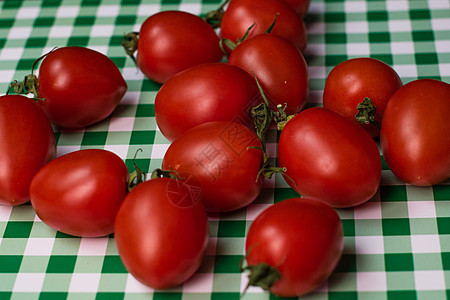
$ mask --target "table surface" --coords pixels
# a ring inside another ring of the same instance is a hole
[[[166,291],[155,291],[137,282],[124,268],[118,255],[113,236],[101,238],[76,238],[54,231],[39,220],[29,204],[13,208],[0,206],[0,299],[238,299],[247,281],[246,275],[239,272],[238,263],[242,257],[246,231],[254,218],[265,208],[277,201],[297,196],[279,175],[266,182],[261,196],[250,207],[231,213],[210,216],[210,241],[204,263],[195,275],[182,286]],[[169,143],[159,132],[154,117],[154,98],[160,86],[145,78],[125,55],[120,44],[124,33],[137,30],[147,17],[161,10],[176,9],[202,14],[218,6],[218,0],[49,0],[11,1],[0,1],[0,85],[5,92],[10,81],[21,78],[30,72],[33,60],[57,46],[74,45],[89,47],[108,55],[121,70],[130,89],[112,116],[100,123],[85,129],[73,131],[55,129],[59,155],[84,148],[104,148],[114,152],[124,159],[131,170],[133,156],[138,148],[144,149],[136,163],[146,172],[159,167]],[[450,181],[432,187],[416,187],[400,182],[383,163],[381,187],[373,200],[354,208],[337,210],[342,219],[345,236],[345,250],[340,264],[327,282],[304,299],[446,299],[450,285]],[[308,106],[320,106],[326,76],[334,65],[349,58],[367,56],[379,59],[393,66],[405,83],[420,78],[434,78],[450,82],[450,0],[396,0],[374,1],[313,0],[306,18],[309,44],[304,54],[309,65],[311,93]],[[268,155],[273,162],[276,158],[277,133],[271,130],[268,139]],[[243,299],[275,299],[271,295],[251,287]]]

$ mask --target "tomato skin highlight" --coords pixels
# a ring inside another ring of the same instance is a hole
[[[253,77],[240,68],[224,63],[207,63],[192,67],[173,76],[162,85],[155,98],[155,115],[158,126],[164,136],[171,142],[188,130],[198,125],[211,121],[233,121],[240,122],[251,128],[254,127],[252,119],[249,114],[249,109],[260,101],[260,94]]]
[[[342,224],[338,215],[331,207],[322,202],[305,198],[291,198],[279,202],[266,209],[253,221],[248,232],[245,245],[247,256],[247,264],[253,266],[263,262],[275,267],[282,277],[271,286],[270,292],[280,297],[294,297],[304,295],[312,291],[325,281],[334,270],[341,257],[344,245]]]
[[[111,234],[114,229],[114,222],[117,212],[127,193],[128,170],[121,158],[112,152],[101,149],[85,149],[68,153],[55,159],[46,165],[34,176],[30,186],[31,203],[36,213],[43,222],[54,229],[70,235],[81,237],[99,237]]]
[[[141,71],[150,79],[159,83],[163,83],[172,76],[181,71],[198,64],[212,62],[218,62],[222,59],[223,55],[219,45],[219,38],[213,29],[201,17],[182,11],[164,11],[155,14],[146,19],[142,25],[139,33],[139,37],[137,57],[137,64]]]
[[[50,52],[44,59],[39,69],[39,87],[38,91],[39,97],[46,100],[39,103],[53,124],[63,128],[83,128],[103,120],[113,112],[127,91],[127,85],[118,68],[108,57],[94,50],[82,47],[62,47]]]
[[[187,191],[182,189],[183,185],[176,185],[175,179],[165,178],[157,178],[138,184],[127,196],[117,216],[115,226],[115,239],[120,256],[126,268],[136,279],[153,288],[160,289],[175,287],[190,278],[200,265],[204,256],[208,242],[209,231],[207,215],[201,202],[194,198],[191,206],[180,207],[175,204],[178,198],[185,196]],[[168,197],[175,197],[175,200]]]
[[[272,34],[260,34],[260,35],[247,39],[236,47],[230,55],[228,63],[240,67],[256,77],[260,84],[271,105],[272,110],[278,111],[276,107],[280,103],[283,107],[287,105],[285,110],[287,114],[293,114],[297,113],[305,106],[309,93],[309,76],[306,62],[302,54],[286,40]]]
[[[0,164],[1,168],[0,175],[0,205],[15,206],[23,204],[29,201],[29,186],[33,177],[43,166],[54,158],[56,154],[56,142],[52,127],[49,120],[36,103],[32,100],[24,96],[16,95],[5,95],[0,97]]]
[[[348,119],[355,122],[361,126],[373,137],[379,136],[381,130],[370,124],[362,124],[355,120],[355,116],[358,112],[357,105],[362,102],[364,98],[370,98],[371,102],[376,108],[377,115],[376,120],[381,123],[385,108],[391,96],[403,85],[401,79],[394,69],[385,63],[376,59],[365,57],[350,59],[339,64],[333,68],[327,77],[325,84],[323,96],[323,106],[328,109],[335,111],[346,117]]]
[[[297,48],[302,51],[307,47],[307,40],[306,27],[303,19],[282,0],[266,0],[262,1],[254,0],[231,0],[225,12],[221,21],[221,37],[230,40],[235,43],[242,38],[250,26],[255,25],[249,32],[248,39],[264,32],[272,25],[277,15],[277,20],[271,33],[289,41]]]
[[[235,122],[214,121],[199,125],[191,129],[177,139],[173,141],[165,153],[162,164],[163,169],[176,171],[183,177],[195,176],[200,183],[202,190],[202,200],[207,212],[224,212],[236,210],[246,206],[253,202],[261,192],[263,181],[263,175],[257,176],[263,164],[263,151],[254,147],[262,148],[261,143],[256,134],[246,126]]]
[[[419,79],[406,84],[391,97],[386,108],[381,129],[380,142],[383,155],[388,166],[397,177],[410,184],[420,186],[427,186],[441,183],[450,177],[450,123],[448,119],[450,112],[450,84],[441,81],[430,79]]]
[[[278,156],[279,166],[287,168],[285,179],[290,186],[302,196],[322,201],[333,207],[351,207],[367,201],[374,196],[378,189],[381,176],[381,160],[378,148],[371,136],[355,123],[348,120],[339,114],[321,107],[316,107],[302,111],[288,122],[282,131],[279,139]]]

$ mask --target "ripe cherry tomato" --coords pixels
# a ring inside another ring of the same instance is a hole
[[[189,129],[209,121],[235,121],[240,122],[250,127],[254,126],[248,110],[259,101],[259,91],[252,76],[240,68],[225,63],[209,63],[192,67],[175,75],[164,83],[157,94],[155,100],[155,111],[156,121],[161,132],[168,140],[172,141]]]
[[[0,164],[1,168],[0,177],[0,205],[19,205],[29,201],[29,185],[34,175],[47,163],[55,157],[56,153],[56,144],[53,129],[48,119],[36,103],[32,100],[26,97],[17,95],[6,95],[0,97]]]
[[[53,124],[65,128],[81,128],[91,125],[104,119],[112,113],[127,91],[127,85],[116,65],[106,56],[94,50],[81,47],[63,47],[50,52],[44,59],[39,69],[39,80],[38,97],[46,100],[39,103]]]
[[[293,10],[297,12],[297,14],[301,17],[305,17],[306,14],[308,10],[310,4],[310,0],[283,0],[284,2],[290,6]]]
[[[247,254],[246,260],[250,271],[250,279],[257,274],[257,268],[269,270],[268,275],[274,276],[269,285],[264,287],[277,296],[290,297],[305,295],[315,289],[327,279],[335,269],[343,251],[343,229],[339,216],[330,206],[318,201],[305,198],[292,198],[276,203],[265,210],[253,221],[248,232],[245,246]],[[251,286],[262,282],[250,282]]]
[[[143,23],[139,33],[139,39],[137,51],[137,63],[141,71],[150,79],[159,83],[162,83],[175,74],[192,66],[203,63],[221,61],[223,54],[219,45],[219,38],[213,29],[200,17],[186,12],[178,11],[162,11],[151,16]]]
[[[34,177],[30,186],[30,193],[31,203],[36,213],[43,222],[54,229],[70,235],[82,237],[95,237],[104,236],[112,233],[114,228],[114,220],[118,210],[127,192],[128,176],[128,169],[120,157],[110,151],[99,149],[85,149],[66,154],[55,159],[43,167]]]
[[[137,185],[127,196],[117,215],[115,226],[115,239],[120,256],[125,267],[136,279],[153,288],[162,289],[174,287],[186,281],[199,267],[204,256],[208,242],[209,232],[207,215],[197,193],[192,191],[198,187],[188,185],[182,180],[168,178],[158,178],[149,180]]]
[[[334,207],[347,207],[354,206],[369,200],[378,191],[381,175],[381,162],[379,150],[374,140],[359,126],[335,112],[319,107],[315,107],[303,111],[288,121],[281,133],[279,141],[278,156],[279,165],[287,169],[285,178],[288,184],[302,196],[323,201]]]
[[[274,21],[277,15],[277,19],[275,25],[272,30],[272,34],[279,36],[291,42],[301,51],[305,50],[307,43],[307,39],[305,23],[301,17],[282,0],[231,0],[221,20],[221,37],[230,40],[235,43],[244,36],[249,27],[255,24],[249,33],[248,38],[265,32],[271,25]]]
[[[262,190],[263,176],[258,176],[263,164],[263,151],[254,147],[262,148],[261,143],[256,134],[246,126],[235,122],[214,121],[199,125],[186,132],[172,143],[167,150],[162,163],[162,169],[177,171],[183,177],[193,176],[198,179],[202,188],[202,200],[208,212],[222,212],[235,210],[246,206],[255,200]]]
[[[323,106],[339,113],[349,119],[359,124],[374,137],[378,136],[380,132],[380,126],[386,105],[392,95],[402,86],[402,82],[398,74],[390,66],[379,60],[364,57],[351,59],[343,62],[334,67],[327,77],[324,89],[323,100]],[[375,120],[378,124],[365,123],[361,124],[355,118],[358,112],[358,104],[362,102],[365,98],[369,98],[376,109]]]
[[[429,79],[421,79],[407,83],[392,96],[387,105],[383,118],[380,137],[381,149],[386,162],[393,173],[402,180],[413,185],[422,186],[437,184],[450,177],[450,85],[441,81]]]
[[[280,104],[283,106],[287,105],[285,110],[287,114],[294,114],[300,111],[306,103],[309,92],[309,79],[307,65],[302,53],[286,40],[272,34],[261,34],[244,41],[233,50],[229,58],[229,64],[235,65],[242,68],[250,73],[253,72],[260,83],[262,88],[267,96],[273,110],[277,110],[276,106]]]

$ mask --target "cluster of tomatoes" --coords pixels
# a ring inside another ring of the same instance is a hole
[[[38,78],[32,74],[20,83],[11,83],[11,89],[17,94],[33,93],[37,101],[20,95],[0,96],[0,204],[21,205],[29,200],[41,220],[55,229],[74,236],[93,237],[114,234],[119,253],[127,270],[143,283],[157,289],[171,288],[184,282],[194,274],[203,261],[209,238],[208,214],[233,211],[246,207],[260,195],[265,180],[277,172],[282,174],[289,185],[303,197],[280,201],[265,210],[253,221],[246,238],[246,263],[241,265],[242,270],[249,273],[249,285],[259,286],[279,296],[299,296],[310,292],[326,280],[336,267],[343,250],[343,231],[340,219],[334,208],[351,207],[369,201],[377,192],[381,177],[381,160],[376,141],[379,137],[383,155],[392,172],[407,183],[418,185],[438,184],[450,176],[450,123],[445,119],[450,113],[450,85],[437,80],[421,79],[404,85],[396,72],[387,64],[371,58],[350,59],[336,66],[327,77],[323,97],[323,107],[303,109],[308,98],[309,84],[307,65],[302,53],[307,45],[304,20],[309,0],[231,0],[204,19],[183,11],[164,11],[152,15],[142,25],[140,31],[125,35],[123,45],[146,77],[163,84],[155,97],[155,115],[158,128],[171,143],[164,156],[161,169],[155,170],[148,181],[138,168],[130,176],[123,161],[116,154],[100,149],[78,150],[56,158],[56,145],[51,123],[62,128],[82,128],[103,120],[114,110],[126,92],[128,86],[117,68],[108,57],[87,48],[75,47],[58,48],[43,56]],[[277,146],[278,166],[269,166],[265,143],[265,132],[275,123],[281,132]],[[220,27],[219,36],[213,27]]]

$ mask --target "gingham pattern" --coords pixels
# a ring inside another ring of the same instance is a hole
[[[246,276],[239,273],[238,263],[242,256],[246,232],[253,219],[268,205],[296,195],[277,174],[272,180],[268,180],[260,197],[249,207],[233,213],[210,216],[211,240],[204,263],[193,278],[178,288],[166,291],[155,291],[138,283],[124,268],[118,255],[113,236],[93,239],[71,237],[54,231],[41,222],[29,204],[13,208],[0,206],[0,299],[238,299],[246,283]],[[85,148],[103,148],[113,151],[123,158],[131,169],[131,160],[138,148],[143,148],[136,163],[145,171],[159,167],[168,143],[158,130],[154,118],[154,98],[159,86],[144,77],[125,56],[120,44],[123,33],[139,30],[140,24],[150,15],[161,10],[176,9],[202,14],[218,6],[218,0],[71,0],[13,1],[0,1],[0,86],[6,91],[9,82],[27,75],[34,60],[56,46],[77,45],[93,48],[111,57],[121,70],[129,86],[128,93],[110,118],[84,130],[68,131],[55,128],[58,144],[58,155]],[[450,285],[450,181],[437,186],[420,188],[408,185],[396,179],[384,163],[380,191],[373,200],[355,208],[338,210],[343,222],[345,235],[345,250],[342,260],[329,281],[304,299],[446,299]],[[378,58],[393,66],[405,83],[418,78],[434,78],[450,82],[450,0],[397,0],[375,1],[313,0],[306,18],[309,42],[305,54],[309,67],[311,82],[310,106],[320,105],[325,78],[333,66],[348,58],[363,56]],[[270,131],[267,147],[271,161],[275,161],[277,133]],[[256,288],[250,288],[244,299],[276,299]]]

